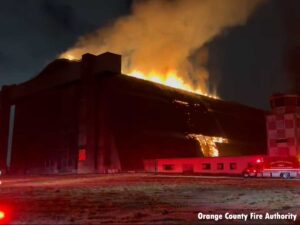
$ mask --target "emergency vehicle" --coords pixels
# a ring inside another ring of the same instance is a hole
[[[294,178],[300,175],[300,168],[298,159],[295,157],[263,157],[260,159],[258,159],[256,163],[252,165],[249,165],[243,172],[243,176],[246,177],[281,177],[286,179],[290,178]]]

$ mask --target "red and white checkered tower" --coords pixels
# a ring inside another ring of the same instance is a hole
[[[270,156],[293,156],[300,157],[300,96],[296,95],[284,94],[274,94],[270,99],[271,109],[272,107],[272,113],[267,116],[267,125],[268,147],[268,152]]]

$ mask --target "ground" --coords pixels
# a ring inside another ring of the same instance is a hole
[[[210,214],[241,213],[248,214],[252,212],[257,213],[293,213],[298,214],[296,222],[289,220],[249,220],[245,222],[241,220],[223,220],[215,222],[217,224],[231,223],[240,224],[275,224],[300,224],[300,180],[286,180],[262,178],[258,179],[248,179],[233,177],[168,176],[148,174],[119,174],[117,175],[71,175],[16,178],[3,178],[0,195],[0,206],[10,214],[10,222],[14,224],[143,224],[193,224],[214,223],[213,220],[198,220],[197,216],[199,212]]]

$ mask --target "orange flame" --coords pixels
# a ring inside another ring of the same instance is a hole
[[[164,85],[194,93],[204,95],[213,98],[218,99],[217,95],[213,95],[206,92],[198,88],[195,88],[191,85],[185,82],[182,78],[178,76],[177,71],[173,70],[169,70],[166,74],[161,74],[157,72],[153,71],[150,72],[146,74],[138,70],[132,70],[134,71],[128,73],[129,76],[135,77],[141,79],[147,80]]]
[[[139,70],[133,70],[127,74],[130,76],[141,79],[150,81],[164,85],[179,89],[198,94],[216,99],[220,98],[215,94],[211,94],[199,88],[196,88],[191,85],[181,78],[178,74],[176,70],[170,70],[165,74],[160,73],[155,71],[152,71],[148,73],[144,73]],[[76,56],[75,58],[72,54],[63,54],[62,57],[72,61],[76,60]]]

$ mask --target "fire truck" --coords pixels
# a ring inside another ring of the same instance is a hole
[[[258,159],[256,163],[248,166],[243,172],[243,176],[247,178],[248,177],[279,177],[287,179],[290,178],[294,178],[300,175],[300,167],[298,159],[295,157],[263,157],[259,159]]]

